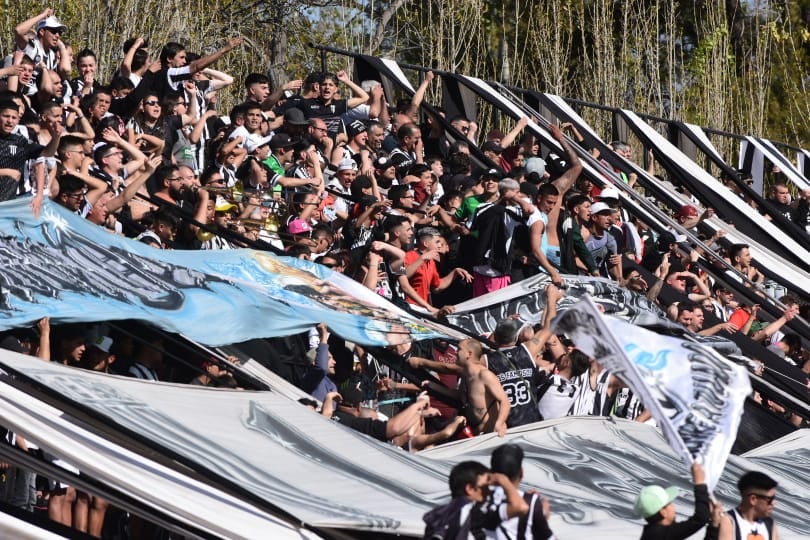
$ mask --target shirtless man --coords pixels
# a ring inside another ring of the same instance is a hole
[[[476,434],[495,432],[504,437],[507,427],[506,422],[511,406],[508,398],[495,374],[486,368],[482,359],[483,351],[480,343],[472,339],[460,341],[456,364],[447,364],[413,357],[408,360],[411,367],[422,367],[433,371],[458,375],[461,379],[461,389],[458,396],[465,404],[463,411],[467,419],[467,423]]]

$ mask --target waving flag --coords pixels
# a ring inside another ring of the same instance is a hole
[[[46,315],[56,322],[89,322],[129,319],[147,320],[166,330],[179,333],[207,345],[216,346],[257,338],[288,335],[307,330],[321,321],[347,339],[363,344],[386,345],[447,335],[447,329],[414,318],[352,280],[318,264],[248,249],[213,251],[170,251],[156,249],[131,239],[116,236],[51,202],[44,202],[40,218],[34,218],[26,199],[0,203],[0,248],[4,265],[0,277],[0,330],[29,325]]]
[[[581,350],[592,356],[633,390],[658,423],[668,443],[687,463],[699,458],[704,466],[710,491],[717,484],[737,435],[745,398],[752,392],[747,373],[742,367],[730,363],[713,350],[700,344],[681,339],[663,336],[614,318],[602,315],[589,297],[568,308],[554,322],[554,332],[567,334]]]

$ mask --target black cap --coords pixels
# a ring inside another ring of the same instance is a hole
[[[481,150],[484,151],[489,151],[494,152],[499,154],[503,152],[503,147],[499,143],[492,141],[487,141],[482,145]]]
[[[389,157],[385,156],[381,156],[374,160],[373,165],[375,169],[383,170],[390,167],[394,167],[395,165]]]
[[[502,172],[498,169],[493,168],[485,171],[480,175],[479,180],[482,180],[486,178],[494,178],[498,180],[502,180],[503,176]]]
[[[304,116],[303,111],[297,108],[293,107],[288,109],[284,113],[284,122],[290,125],[297,126],[305,126],[309,124],[308,120]]]

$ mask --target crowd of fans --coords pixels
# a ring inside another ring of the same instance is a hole
[[[569,415],[615,415],[646,422],[650,416],[630,389],[567,339],[549,330],[566,285],[563,273],[602,277],[656,302],[691,334],[724,336],[743,333],[810,375],[810,356],[797,335],[782,330],[797,315],[808,320],[808,306],[789,292],[780,297],[785,313],[775,321],[759,320],[757,305],[748,305],[707,269],[708,259],[672,231],[656,231],[622,207],[618,190],[582,175],[583,137],[569,124],[548,127],[561,149],[544,156],[524,117],[507,134],[494,128],[480,138],[476,119],[437,117],[422,110],[422,100],[435,77],[428,72],[412,97],[391,105],[379,81],[353,82],[347,73],[313,73],[272,89],[268,76],[253,72],[240,83],[243,100],[229,111],[218,110],[218,93],[237,82],[211,66],[242,42],[238,37],[211,55],[196,55],[177,42],[153,47],[140,37],[125,41],[114,74],[99,74],[92,50],[75,51],[61,39],[67,29],[49,9],[15,27],[15,47],[0,75],[0,201],[27,196],[36,215],[46,197],[114,234],[122,234],[160,249],[215,250],[261,246],[318,263],[348,276],[401,307],[440,318],[453,312],[455,305],[543,272],[550,277],[543,323],[533,327],[509,318],[500,321],[485,346],[477,339],[406,344],[380,352],[344,342],[321,324],[309,334],[251,345],[256,358],[315,398],[302,401],[333,419],[376,438],[416,451],[454,438],[492,432],[502,436],[509,427]],[[133,335],[103,327],[55,327],[52,342],[47,318],[34,330],[14,332],[3,345],[53,362],[151,380],[179,380],[190,372],[170,368],[164,360],[165,336],[147,329]],[[8,470],[5,500],[27,509],[43,504],[52,519],[100,537],[106,503],[58,483],[33,491],[33,475],[21,470],[17,481]],[[723,244],[723,232],[708,236],[700,224],[714,213],[684,192],[684,204],[672,216],[681,226],[694,231],[740,273],[725,272],[725,280],[764,282],[747,246]],[[809,190],[793,200],[785,182],[773,183],[768,203],[797,225],[808,227]],[[202,357],[184,383],[233,387],[240,385],[221,361]],[[807,420],[766,399],[765,405],[800,426]],[[616,170],[623,181],[643,194],[635,174]],[[632,148],[617,140],[611,149],[632,160]],[[26,450],[26,441],[9,432],[8,441]],[[472,158],[470,148],[479,147],[485,159]]]

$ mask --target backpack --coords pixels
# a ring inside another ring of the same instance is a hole
[[[471,524],[472,511],[468,512],[467,516],[463,523],[460,520],[461,511],[467,504],[475,504],[464,497],[459,497],[452,500],[447,504],[436,508],[424,514],[423,519],[425,523],[425,532],[422,540],[467,540],[470,532]]]

